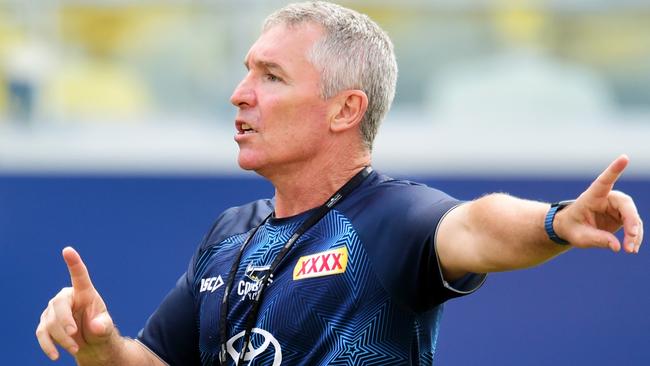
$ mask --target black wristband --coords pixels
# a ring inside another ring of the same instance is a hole
[[[556,233],[553,228],[553,223],[556,213],[576,201],[574,200],[566,200],[551,204],[550,208],[546,215],[544,224],[545,230],[549,238],[554,242],[558,244],[565,245],[569,245],[569,242],[559,237]]]

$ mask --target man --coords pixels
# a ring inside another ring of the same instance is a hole
[[[183,276],[148,321],[136,341],[120,336],[79,255],[71,247],[62,251],[71,275],[72,287],[64,289],[51,300],[36,331],[41,348],[52,359],[58,358],[57,343],[74,355],[80,365],[281,365],[432,364],[442,302],[474,291],[482,284],[486,273],[530,267],[541,263],[573,247],[600,247],[637,253],[644,232],[632,198],[611,188],[629,161],[624,155],[615,160],[576,201],[552,205],[519,199],[502,194],[491,194],[464,204],[441,192],[415,183],[393,180],[371,170],[371,146],[379,124],[393,100],[397,70],[392,45],[386,34],[366,16],[333,4],[316,2],[289,5],[267,18],[262,33],[244,59],[248,72],[232,95],[231,102],[238,108],[235,139],[239,146],[238,165],[268,178],[276,188],[274,200],[261,200],[224,211],[207,234]],[[623,226],[625,234],[622,244],[612,233]]]

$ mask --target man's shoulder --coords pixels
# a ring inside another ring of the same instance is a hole
[[[447,210],[461,202],[444,192],[424,184],[402,179],[395,179],[379,173],[372,177],[357,194],[342,203],[339,209],[343,214],[351,219],[357,227],[399,227],[405,230],[413,230],[414,226],[421,227],[425,230],[432,230]],[[394,231],[401,233],[401,229]]]
[[[383,174],[378,173],[367,186],[366,194],[384,203],[384,205],[391,203],[400,206],[408,207],[414,205],[429,205],[444,201],[455,201],[455,199],[446,193],[440,190],[421,183],[405,179],[396,179]]]
[[[230,236],[246,233],[261,223],[273,210],[273,203],[271,199],[261,199],[239,206],[231,207],[222,212],[220,216],[216,219],[209,232],[203,246],[210,246],[219,243]]]

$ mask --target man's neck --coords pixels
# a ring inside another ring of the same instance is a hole
[[[279,218],[293,216],[321,205],[363,168],[371,163],[369,154],[337,164],[333,162],[311,162],[297,166],[292,166],[285,171],[272,176],[267,177],[275,187],[275,216]]]

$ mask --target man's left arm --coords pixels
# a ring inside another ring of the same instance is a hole
[[[530,267],[540,264],[573,247],[584,248],[609,248],[616,252],[622,249],[629,253],[637,253],[643,239],[643,225],[631,196],[613,190],[614,184],[629,162],[628,157],[623,155],[614,161],[572,204],[557,212],[552,223],[555,233],[571,245],[557,244],[550,239],[544,227],[545,218],[550,206],[546,203],[524,200],[504,194],[491,194],[457,207],[448,213],[441,222],[436,237],[437,252],[445,279],[451,282],[468,273],[485,273],[511,270]],[[623,243],[613,234],[622,227],[624,231]]]

